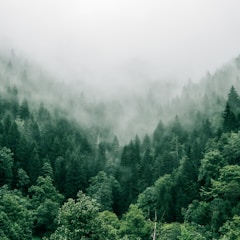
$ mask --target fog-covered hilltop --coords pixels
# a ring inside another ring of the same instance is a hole
[[[84,127],[93,128],[97,128],[101,136],[112,138],[115,134],[123,142],[127,142],[137,134],[142,137],[147,133],[152,133],[159,120],[166,122],[172,120],[174,116],[178,115],[186,126],[191,127],[193,117],[197,120],[203,109],[208,110],[203,114],[214,122],[214,125],[218,125],[220,120],[218,113],[223,109],[228,90],[233,84],[238,91],[240,87],[239,75],[240,77],[239,58],[235,59],[221,67],[214,73],[208,73],[198,82],[193,82],[189,81],[184,87],[176,81],[168,80],[146,79],[146,77],[139,76],[139,81],[133,79],[134,84],[124,84],[114,88],[112,84],[106,84],[100,88],[95,86],[82,80],[68,83],[56,76],[42,67],[38,64],[19,56],[12,51],[1,53],[0,60],[0,66],[1,88],[4,89],[4,86],[16,86],[21,99],[27,98],[33,106],[37,106],[42,102],[48,107],[53,110],[57,108],[61,110],[64,115],[74,119]]]
[[[34,106],[38,106],[41,101],[51,109],[59,108],[67,116],[76,120],[83,126],[104,129],[111,132],[111,136],[116,135],[124,142],[128,141],[137,134],[142,136],[148,132],[152,132],[157,123],[160,118],[166,120],[166,115],[163,110],[163,106],[171,100],[176,94],[180,92],[181,85],[173,82],[149,81],[144,82],[143,79],[135,80],[136,85],[128,84],[119,85],[119,87],[110,84],[106,84],[100,88],[99,87],[80,80],[76,82],[65,83],[63,79],[59,79],[59,75],[55,76],[38,64],[20,57],[13,51],[0,55],[0,74],[3,91],[5,86],[16,86],[18,90],[20,99],[27,98]]]
[[[207,74],[201,78],[198,82],[194,82],[190,81],[183,87],[181,95],[173,99],[168,109],[172,114],[178,114],[182,119],[182,121],[191,126],[192,120],[194,119],[199,120],[200,115],[204,114],[204,117],[208,118],[213,122],[213,126],[219,127],[220,122],[219,113],[223,110],[227,95],[231,86],[235,86],[238,92],[240,89],[240,61],[239,57],[238,57],[219,67],[216,72],[212,73],[207,72]]]

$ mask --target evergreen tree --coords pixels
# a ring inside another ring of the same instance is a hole
[[[240,101],[239,96],[234,87],[232,86],[228,95],[228,97],[225,109],[223,115],[223,128],[225,132],[233,130],[233,131],[239,128],[238,117],[240,113]]]
[[[31,199],[32,206],[34,210],[35,216],[35,223],[34,221],[35,233],[38,235],[43,235],[49,232],[51,232],[55,229],[56,225],[55,219],[58,213],[58,210],[62,202],[63,198],[63,196],[58,192],[53,184],[53,180],[50,176],[46,176],[46,177],[41,176],[37,178],[36,185],[34,185],[29,188],[29,192]]]
[[[4,147],[0,149],[0,186],[2,186],[5,184],[10,184],[12,180],[13,176],[13,154],[10,149]]]
[[[55,168],[54,175],[54,181],[56,184],[57,189],[61,192],[59,193],[64,193],[64,189],[65,189],[64,183],[66,180],[66,162],[64,158],[60,156],[59,158],[58,156],[55,162],[55,165],[54,170]]]
[[[29,118],[30,117],[30,113],[28,103],[29,102],[25,99],[24,99],[20,107],[19,115],[21,119],[25,120]]]
[[[74,152],[70,157],[67,164],[66,169],[65,189],[66,190],[64,190],[66,197],[70,198],[69,197],[75,198],[79,190],[85,190],[86,186],[86,174],[83,167],[83,156],[81,156],[76,152]]]
[[[240,107],[240,101],[239,96],[235,88],[233,87],[235,86],[232,86],[228,95],[228,98],[227,103],[228,103],[230,107],[232,112],[236,115],[239,113]]]
[[[27,171],[25,171],[21,168],[19,168],[17,172],[17,183],[16,185],[19,190],[24,194],[26,194],[29,186],[30,186],[30,181],[29,177],[26,172]]]
[[[20,133],[18,129],[17,125],[14,120],[9,128],[8,137],[8,146],[15,155],[17,148],[17,147],[19,143],[20,139]]]
[[[230,106],[228,102],[226,105],[226,107],[223,114],[223,128],[225,132],[230,132],[228,131],[235,130],[236,128],[236,117],[232,110]]]
[[[88,195],[97,200],[97,201],[100,205],[100,209],[103,210],[107,210],[112,211],[113,209],[114,200],[116,200],[116,194],[118,193],[119,189],[119,184],[114,177],[111,176],[107,176],[106,172],[100,171],[97,175],[97,176],[91,178],[90,180],[90,184],[87,190]]]

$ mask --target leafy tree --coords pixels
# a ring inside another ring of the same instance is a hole
[[[139,195],[137,202],[138,206],[141,208],[145,215],[148,215],[149,218],[154,218],[155,216],[155,211],[157,207],[157,195],[155,186],[151,186],[153,187],[149,187]]]
[[[16,191],[10,191],[6,186],[0,187],[0,235],[1,239],[13,239],[32,240],[33,213],[30,209],[30,204],[28,200],[22,196],[20,192]]]
[[[212,180],[212,186],[209,194],[210,194],[214,197],[219,197],[230,201],[234,204],[238,202],[238,200],[240,197],[240,166],[238,165],[228,165],[220,169],[220,175],[218,179],[216,180]]]
[[[236,133],[231,133],[226,135],[226,140],[225,140],[223,148],[222,153],[228,164],[234,165],[236,164],[240,164],[240,160],[239,162],[240,156],[240,132]]]
[[[50,240],[62,240],[66,239],[77,240],[82,240],[87,239],[98,240],[105,239],[104,229],[102,228],[100,219],[98,217],[99,207],[95,200],[93,200],[89,197],[84,194],[80,191],[77,196],[77,200],[76,201],[70,198],[61,208],[58,215],[58,226],[55,232],[51,235]]]
[[[98,221],[101,222],[101,226],[105,229],[104,234],[106,240],[120,239],[120,238],[119,234],[120,222],[117,216],[113,212],[107,211],[102,211],[104,212],[100,212],[98,216]]]
[[[123,215],[121,222],[120,228],[119,230],[120,236],[125,237],[130,240],[141,239],[149,239],[151,234],[151,227],[150,222],[147,221],[144,216],[143,212],[136,206],[138,205],[130,205],[129,209],[127,213]]]
[[[187,211],[185,213],[184,218],[186,222],[190,223],[194,223],[200,225],[208,225],[210,222],[211,217],[210,204],[204,201],[194,200],[188,207]]]
[[[181,225],[178,223],[165,223],[163,224],[159,224],[158,228],[157,229],[157,238],[155,239],[162,240],[170,240],[168,239],[174,240],[178,240],[181,234]]]
[[[200,165],[198,180],[203,182],[205,187],[209,187],[211,184],[211,179],[216,179],[219,175],[219,171],[223,166],[225,163],[225,161],[220,151],[218,150],[214,150],[207,152],[204,156],[204,157],[201,161],[201,167]]]
[[[162,177],[159,178],[152,187],[148,187],[144,192],[140,194],[138,199],[138,203],[141,208],[146,213],[144,214],[148,214],[151,219],[154,219],[155,215],[155,211],[156,209],[157,217],[160,221],[164,221],[169,222],[174,221],[176,217],[176,213],[174,205],[175,199],[173,192],[174,186],[175,184],[171,175],[166,174]]]
[[[34,210],[35,216],[35,221],[34,225],[36,234],[41,235],[42,235],[48,232],[52,232],[55,229],[56,225],[55,219],[58,213],[58,210],[62,202],[63,198],[64,197],[60,194],[59,194],[55,187],[54,188],[53,182],[50,176],[45,176],[47,177],[40,176],[37,180],[36,185],[30,187],[29,189],[29,193],[31,197],[31,202]]]
[[[195,225],[186,224],[182,224],[180,228],[181,229],[181,233],[179,237],[177,238],[180,240],[204,240],[208,239],[202,234],[204,233],[199,232],[197,228],[196,229]],[[206,232],[205,233],[207,236]]]
[[[230,220],[226,221],[222,227],[220,229],[221,236],[220,239],[223,240],[239,240],[240,238],[240,218],[239,216],[235,216]]]

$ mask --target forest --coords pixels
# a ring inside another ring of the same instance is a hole
[[[156,240],[171,239],[175,240],[240,239],[240,100],[239,91],[240,61],[238,57],[230,64],[222,68],[212,75],[208,74],[199,84],[190,83],[184,87],[181,95],[162,105],[155,98],[153,105],[146,101],[146,109],[153,107],[152,112],[159,107],[157,114],[149,115],[156,118],[157,126],[152,126],[154,130],[142,136],[137,134],[125,144],[120,141],[113,131],[114,122],[109,123],[109,119],[100,113],[111,110],[106,103],[93,106],[81,102],[94,119],[92,125],[87,125],[67,113],[65,108],[55,103],[38,98],[34,100],[24,89],[30,92],[41,91],[30,87],[31,77],[26,69],[10,60],[1,60],[0,82],[2,83],[0,95],[0,239],[5,240],[13,240],[17,239],[70,240],[88,239],[97,240]],[[76,101],[70,104],[75,107]],[[108,122],[111,127],[107,130]],[[84,107],[79,106],[80,111]]]

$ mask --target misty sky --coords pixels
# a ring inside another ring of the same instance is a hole
[[[76,79],[91,81],[101,84],[105,82],[130,82],[134,84],[140,79],[144,80],[148,79],[155,80],[176,78],[180,81],[186,81],[190,78],[194,81],[205,75],[206,71],[214,72],[216,68],[240,54],[240,0],[234,0],[92,0],[0,0],[0,42],[2,47],[11,48],[47,66],[67,80]]]

